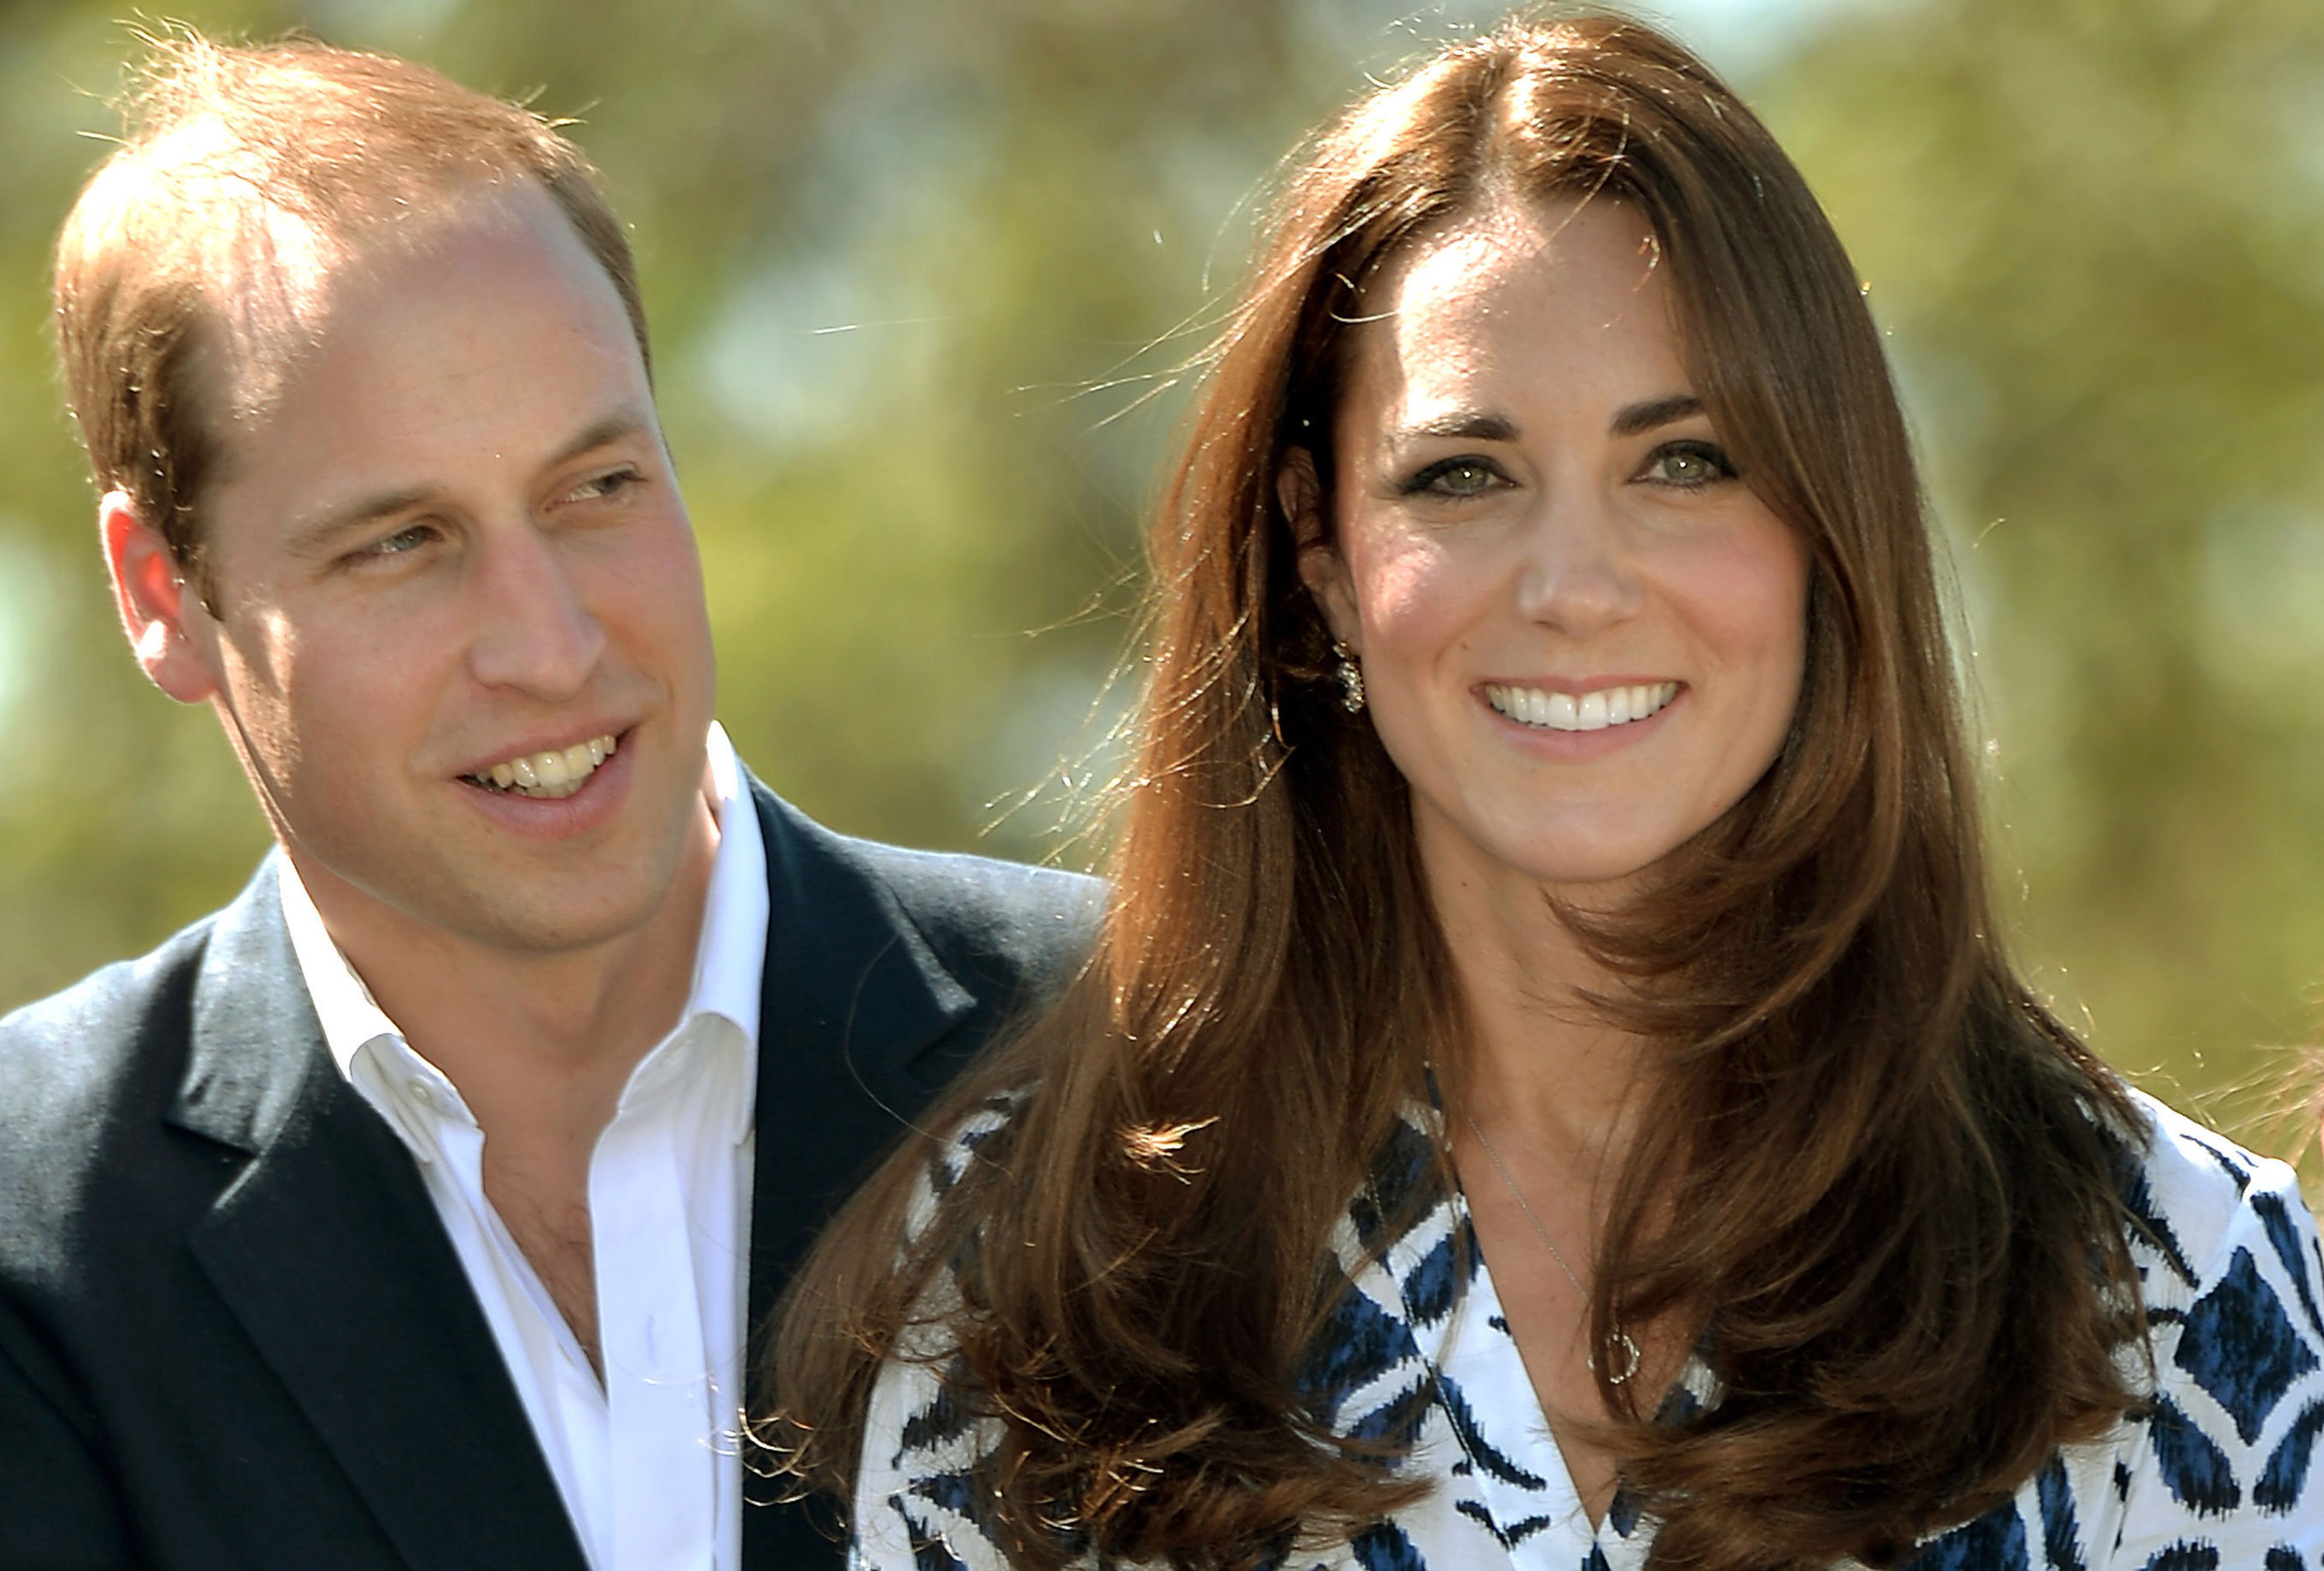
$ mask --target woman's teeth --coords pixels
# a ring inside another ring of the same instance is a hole
[[[542,752],[509,760],[466,779],[493,789],[535,798],[560,799],[576,793],[600,764],[616,751],[616,737],[604,735],[559,751]]]
[[[1489,705],[1499,714],[1525,725],[1571,732],[1593,731],[1646,718],[1665,707],[1675,698],[1680,685],[1675,680],[1603,688],[1577,695],[1524,687],[1488,684],[1484,690]]]

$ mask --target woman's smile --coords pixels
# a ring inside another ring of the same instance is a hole
[[[1492,207],[1422,243],[1366,290],[1370,319],[1353,329],[1349,383],[1333,428],[1333,476],[1287,487],[1309,499],[1301,572],[1360,670],[1376,733],[1408,783],[1424,854],[1486,876],[1578,892],[1623,887],[1734,809],[1767,771],[1789,735],[1803,670],[1809,557],[1802,539],[1748,485],[1692,380],[1664,273],[1645,220],[1620,202],[1565,200]]]
[[[1481,689],[1486,702],[1495,712],[1526,727],[1570,733],[1593,732],[1647,720],[1661,712],[1680,695],[1680,682],[1657,680],[1634,683],[1587,683],[1565,686],[1487,682]]]

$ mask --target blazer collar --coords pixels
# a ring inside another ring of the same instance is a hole
[[[188,1067],[169,1120],[251,1156],[189,1237],[193,1253],[250,1340],[410,1566],[498,1571],[510,1566],[586,1571],[585,1557],[484,1318],[406,1151],[330,1062],[282,921],[272,859],[214,926],[196,984]]]
[[[761,1041],[771,1040],[770,1030],[805,1012],[849,1021],[851,1039],[876,1075],[898,1068],[973,1010],[976,997],[943,965],[873,866],[868,846],[818,826],[752,777],[748,783],[759,809],[770,882],[769,950],[763,984]]]
[[[193,994],[192,1028],[187,1067],[168,1119],[181,1127],[254,1155],[268,1150],[304,1096],[309,1061],[322,1044],[319,1024],[304,984],[281,913],[277,867],[280,850],[270,853],[248,886],[214,921]]]

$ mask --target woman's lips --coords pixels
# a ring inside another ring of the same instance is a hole
[[[1668,706],[1676,697],[1682,685],[1673,679],[1651,682],[1610,684],[1575,692],[1520,684],[1486,683],[1482,690],[1487,704],[1504,717],[1527,727],[1561,732],[1592,732],[1649,718]]]

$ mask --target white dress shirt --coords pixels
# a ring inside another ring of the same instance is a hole
[[[715,724],[708,737],[713,802],[720,827],[690,993],[678,1026],[637,1065],[591,1158],[588,1189],[603,1384],[558,1309],[484,1192],[483,1133],[452,1081],[409,1046],[335,945],[288,858],[279,860],[283,908],[296,954],[333,1059],[410,1150],[490,1327],[595,1571],[733,1570],[740,1566],[742,1479],[736,1433],[742,1400],[757,1031],[769,911],[766,866],[759,823],[731,743]]]

